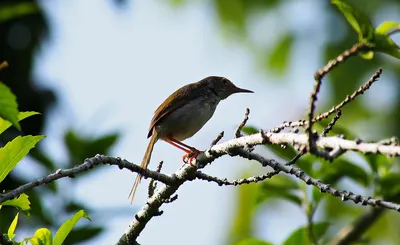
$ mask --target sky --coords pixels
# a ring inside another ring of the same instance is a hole
[[[35,62],[35,75],[43,86],[55,89],[59,98],[59,104],[51,113],[46,132],[47,137],[42,143],[53,158],[62,163],[67,155],[62,145],[62,135],[70,126],[85,135],[99,135],[117,131],[123,135],[111,154],[138,164],[142,158],[148,142],[146,137],[149,123],[155,109],[168,95],[187,83],[197,81],[209,75],[225,76],[240,87],[254,90],[255,94],[237,94],[220,103],[212,119],[193,137],[184,142],[200,149],[206,149],[219,132],[225,131],[225,140],[232,138],[235,128],[241,121],[247,106],[251,111],[249,124],[268,129],[286,120],[298,119],[300,111],[305,111],[312,82],[305,84],[296,80],[310,80],[318,64],[312,60],[316,53],[309,53],[310,62],[297,64],[289,75],[279,78],[261,73],[247,48],[222,36],[215,15],[207,2],[196,1],[179,8],[172,7],[166,2],[155,0],[128,1],[124,9],[118,9],[109,1],[85,0],[54,1],[41,1],[50,25],[51,35],[38,52]],[[237,187],[219,187],[215,184],[198,181],[193,181],[182,186],[178,191],[179,198],[176,202],[163,206],[164,214],[150,221],[140,236],[139,242],[143,244],[187,244],[196,245],[205,244],[216,245],[225,242],[234,215]],[[135,177],[130,171],[122,171],[115,167],[105,167],[86,178],[75,178],[71,192],[80,201],[94,207],[91,215],[93,222],[106,225],[106,231],[99,237],[87,244],[114,244],[127,228],[135,213],[146,202],[147,182],[139,186],[135,202],[131,207],[127,198]],[[306,222],[299,210],[282,205],[275,205],[273,210],[265,210],[258,215],[256,235],[261,238],[267,238],[272,242],[280,242],[292,231]],[[230,179],[239,178],[243,170],[254,169],[265,172],[254,162],[225,156],[203,170],[208,174]],[[164,160],[163,173],[172,173],[180,167],[183,153],[160,141],[156,144],[150,168],[154,169],[159,161]],[[285,217],[292,217],[292,223],[285,222]],[[299,51],[295,51],[295,57],[303,54]],[[306,16],[299,21],[309,21]],[[270,38],[264,34],[263,38]]]

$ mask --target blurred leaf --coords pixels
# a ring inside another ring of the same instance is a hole
[[[15,236],[15,231],[18,221],[18,219],[19,213],[17,213],[8,230],[7,235],[9,240],[13,240]]]
[[[52,235],[51,231],[46,228],[40,228],[35,232],[34,236],[29,239],[29,242],[33,244],[31,245],[52,245]]]
[[[228,0],[216,0],[215,3],[219,18],[221,19],[222,23],[229,25],[227,26],[235,27],[237,31],[242,31],[245,29],[246,23],[245,5],[243,1],[235,0],[236,1]]]
[[[255,210],[255,206],[257,195],[259,188],[258,184],[253,184],[251,185],[242,185],[238,188],[238,194],[237,201],[234,202],[236,205],[234,213],[235,215],[233,218],[232,223],[230,239],[234,242],[250,236],[251,236],[252,232],[252,223],[253,215]]]
[[[31,116],[40,114],[40,113],[32,111],[28,111],[26,112],[19,112],[18,115],[17,120],[20,121]],[[10,122],[1,118],[0,119],[0,134],[2,133],[12,125]]]
[[[268,57],[267,63],[270,70],[280,75],[284,74],[287,70],[291,55],[294,42],[294,38],[293,33],[287,33],[282,39],[277,42],[272,52]]]
[[[253,126],[246,126],[242,128],[242,132],[243,132],[248,135],[255,134],[259,132],[260,131]]]
[[[90,217],[88,215],[84,210],[79,210],[81,211],[76,212],[71,219],[69,219],[63,223],[56,233],[54,239],[53,245],[62,245],[62,244],[68,235],[76,224],[81,218],[85,218],[91,221]]]
[[[299,190],[299,184],[291,178],[287,176],[282,175],[278,175],[273,178],[263,182],[261,184],[259,187],[260,189],[258,198],[256,203],[261,203],[272,198],[284,199],[289,201],[300,206],[302,204],[302,200],[297,193],[293,193],[293,191]]]
[[[381,176],[385,175],[390,169],[391,163],[390,165],[389,160],[387,156],[379,154],[372,154],[368,155],[362,154],[363,158],[366,160],[370,167],[372,172],[376,173],[380,173]],[[381,170],[383,169],[384,171]]]
[[[398,28],[400,27],[400,22],[386,21],[381,24],[375,29],[375,33],[376,33],[380,34],[385,35],[390,31],[393,29]]]
[[[119,134],[115,133],[116,134],[109,134],[98,138],[92,139],[85,138],[81,136],[70,130],[65,134],[64,139],[70,154],[73,158],[72,161],[78,161],[80,162],[89,157],[93,156],[97,154],[107,154],[111,146],[113,146],[119,137]]]
[[[77,200],[72,200],[68,202],[67,202],[65,206],[65,211],[69,213],[76,212],[78,211],[76,210],[81,210],[85,208],[85,205],[76,201]]]
[[[297,153],[294,148],[290,145],[287,145],[284,150],[280,145],[268,144],[267,143],[266,147],[279,157],[283,159],[288,161],[294,158],[297,154]]]
[[[378,194],[385,197],[395,197],[399,196],[400,192],[400,173],[389,173],[378,180],[379,189],[379,193]],[[395,201],[399,200],[400,196],[399,198]]]
[[[374,29],[370,20],[369,17],[362,13],[357,9],[353,6],[347,3],[343,0],[332,0],[332,4],[336,5],[341,12],[349,23],[358,34],[359,36],[359,41],[369,41],[373,38],[374,34]]]
[[[0,181],[1,183],[9,173],[18,163],[24,156],[28,154],[31,149],[42,139],[46,136],[33,136],[29,135],[24,137],[19,136],[15,138],[10,142],[9,142],[2,148],[0,148]]]
[[[342,125],[338,122],[336,122],[336,123],[330,131],[328,135],[345,135],[347,139],[348,138],[355,138],[355,135],[347,128]],[[323,130],[323,129],[327,128],[331,120],[327,119],[325,120],[323,120],[315,124],[315,128],[321,133]],[[339,119],[339,121],[341,120],[343,116]]]
[[[365,187],[369,184],[370,181],[368,173],[366,173],[364,169],[342,158],[340,158],[335,160],[332,164],[324,164],[320,171],[322,182],[329,184],[333,184],[337,182],[344,177],[347,177],[351,179]]]
[[[250,1],[246,0],[217,0],[211,2],[215,4],[215,8],[219,18],[223,25],[227,28],[232,29],[238,33],[243,33],[246,29],[249,18],[253,17],[255,13],[263,11],[263,12],[276,6],[281,1],[277,0],[267,0],[269,1],[261,0],[254,0]],[[245,37],[242,34],[241,37]],[[180,1],[176,0],[174,1]]]
[[[324,196],[324,195],[321,191],[320,189],[313,187],[312,190],[312,200],[315,204],[319,204],[319,203]]]
[[[1,82],[0,83],[0,117],[11,122],[13,126],[17,128],[19,130],[21,130],[20,125],[18,121],[18,105],[16,101],[16,97],[6,85]]]
[[[387,34],[382,34],[376,33],[375,36],[375,45],[374,50],[384,53],[385,53],[394,57],[400,59],[400,49],[398,45],[390,38],[392,37],[385,35]]]
[[[268,242],[255,238],[246,238],[244,239],[239,241],[233,244],[236,245],[273,245],[272,243]]]
[[[24,193],[21,194],[21,195],[16,198],[9,200],[5,201],[2,203],[1,203],[0,207],[3,205],[16,207],[18,209],[23,212],[23,213],[29,217],[30,205],[29,196]]]
[[[321,159],[319,159],[313,155],[308,154],[303,156],[298,160],[296,162],[296,166],[306,173],[307,174],[312,177],[317,177],[314,175],[313,166],[316,162],[320,160]]]
[[[11,3],[6,3],[0,4],[0,23],[29,14],[37,13],[39,9],[38,8],[37,4],[32,2],[21,2],[19,3],[15,3],[9,4]]]
[[[54,171],[56,167],[56,166],[55,162],[51,159],[47,152],[43,150],[39,147],[35,147],[30,153],[30,157],[31,157],[42,164],[46,169],[50,171]],[[50,188],[51,189],[55,191],[56,190],[56,186],[57,185],[51,183],[47,184]]]
[[[283,244],[284,245],[303,245],[312,244],[310,241],[308,233],[308,228],[307,226],[296,229],[290,236],[289,236]],[[322,222],[318,223],[314,223],[313,226],[312,230],[314,234],[313,235],[317,241],[321,239],[324,234],[325,234],[329,224],[328,222]]]
[[[65,245],[70,244],[74,244],[83,243],[87,244],[89,242],[84,242],[93,238],[99,234],[103,231],[103,228],[99,227],[84,227],[80,228],[76,228],[71,231],[69,235],[66,239],[64,243]]]
[[[324,197],[325,215],[326,215],[325,219],[330,221],[332,223],[343,220],[344,219],[354,219],[359,216],[365,212],[365,209],[361,207],[360,206],[350,202],[345,202],[340,199],[341,198],[334,197],[330,195],[325,194]]]
[[[374,55],[374,52],[373,51],[370,51],[366,52],[359,52],[360,57],[361,57],[366,60],[370,60],[373,59]]]

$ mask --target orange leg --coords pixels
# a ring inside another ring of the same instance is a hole
[[[172,141],[168,139],[165,140],[165,141],[170,144],[179,149],[187,153],[189,153],[192,151],[190,150],[185,148],[180,145],[179,145],[173,141]]]
[[[182,158],[185,163],[186,161],[186,159],[189,158],[188,160],[191,165],[193,165],[192,162],[192,160],[197,158],[197,157],[200,153],[200,151],[175,139],[171,137],[168,137],[164,140],[168,143],[182,150],[187,153],[182,157]]]

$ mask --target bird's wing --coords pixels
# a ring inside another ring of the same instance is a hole
[[[152,119],[149,127],[148,138],[152,135],[154,126],[158,123],[169,114],[181,107],[190,101],[197,98],[202,96],[202,93],[196,89],[201,85],[197,82],[195,83],[189,84],[182,87],[169,96],[156,110]],[[196,90],[198,92],[192,92]]]

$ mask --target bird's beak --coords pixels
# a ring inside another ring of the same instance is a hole
[[[236,87],[233,92],[234,93],[255,93],[253,91],[249,90]]]

